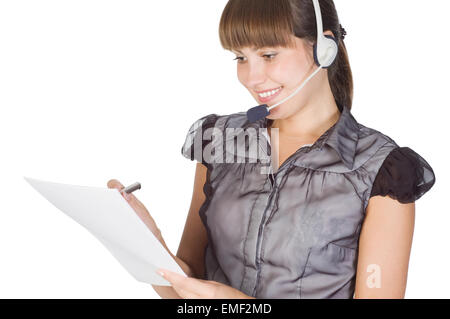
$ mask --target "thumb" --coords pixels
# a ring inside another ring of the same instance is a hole
[[[143,205],[132,193],[129,193],[123,192],[122,195],[130,204],[133,208],[138,209],[142,209]],[[107,183],[108,188],[115,188],[119,190],[119,191],[123,189],[124,187],[119,181],[115,179],[110,179]]]
[[[125,187],[119,182],[119,181],[115,179],[112,179],[107,182],[108,189],[109,188],[115,188],[119,190],[120,190]]]
[[[124,187],[117,179],[112,179],[107,182],[108,189],[109,188],[114,188],[119,190],[120,192]],[[130,203],[132,194],[129,194],[125,192],[121,192],[122,196],[128,201],[129,201]]]

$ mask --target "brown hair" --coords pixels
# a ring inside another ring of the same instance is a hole
[[[292,39],[292,35],[305,40],[310,44],[311,48],[317,39],[317,28],[314,8],[312,0],[229,0],[222,14],[219,27],[219,35],[222,48],[229,50],[238,50],[244,47],[250,47],[258,49],[265,47],[294,47],[296,43]],[[347,52],[342,36],[339,20],[333,0],[320,0],[320,5],[324,30],[331,30],[338,41],[339,52],[335,61],[328,69],[329,83],[337,105],[341,112],[344,104],[351,110],[353,95],[353,80]]]

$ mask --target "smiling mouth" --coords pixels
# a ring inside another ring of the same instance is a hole
[[[267,102],[278,96],[281,91],[282,91],[283,87],[279,87],[270,91],[267,91],[263,93],[257,93],[258,95],[259,100],[262,102]]]

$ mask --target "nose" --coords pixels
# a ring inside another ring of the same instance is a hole
[[[262,65],[258,63],[252,63],[248,62],[247,67],[245,78],[246,86],[254,90],[261,89],[263,83],[266,81],[267,77],[265,73],[265,71]]]

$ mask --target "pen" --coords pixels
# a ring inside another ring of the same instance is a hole
[[[141,184],[138,182],[136,182],[122,189],[121,192],[124,192],[128,194],[132,193],[132,192],[141,188]]]

